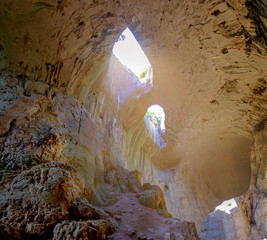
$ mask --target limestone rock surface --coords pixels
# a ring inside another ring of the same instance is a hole
[[[251,163],[252,175],[249,190],[240,197],[235,199],[236,204],[238,205],[229,212],[217,210],[211,213],[204,219],[199,236],[202,239],[239,239],[258,240],[266,238],[267,234],[266,229],[267,224],[266,197],[266,188],[267,174],[266,170],[267,138],[266,139],[267,128],[266,121],[263,121],[254,132],[254,145],[251,154]]]
[[[0,192],[0,201],[1,213],[0,220],[1,230],[0,235],[5,239],[11,238],[20,239],[29,237],[33,238],[38,236],[42,238],[49,235],[56,224],[61,221],[69,218],[69,207],[74,199],[82,195],[84,191],[84,182],[74,169],[69,165],[53,162],[47,164],[43,164],[33,167],[29,170],[23,172],[14,178],[8,187]]]
[[[148,207],[155,209],[159,209],[167,211],[167,209],[163,192],[160,188],[159,186],[148,184],[150,183],[145,183],[141,188],[143,192],[140,194],[139,199],[139,203],[140,203]]]
[[[108,223],[104,220],[91,220],[89,221],[70,221],[72,222],[64,221],[56,225],[53,232],[53,240],[75,239],[95,240],[96,239],[102,240],[106,239],[108,234],[109,234],[109,227]]]
[[[201,230],[199,235],[201,239],[206,240],[212,239],[216,240],[245,239],[249,239],[250,231],[249,221],[245,215],[242,210],[242,206],[238,203],[238,199],[235,199],[238,205],[229,212],[224,211],[220,210],[216,210],[208,215],[204,220],[202,225]]]
[[[45,234],[43,228],[46,221],[35,219],[31,225],[21,216],[26,216],[15,203],[34,196],[30,189],[31,184],[42,187],[38,179],[24,187],[29,178],[25,174],[33,168],[54,162],[73,166],[82,185],[81,190],[86,206],[80,208],[87,209],[90,202],[102,207],[115,204],[120,198],[120,194],[139,194],[140,184],[127,180],[130,174],[112,170],[118,166],[134,171],[142,172],[142,181],[158,185],[163,189],[167,208],[174,217],[195,223],[199,231],[203,220],[220,202],[233,197],[242,196],[242,213],[248,221],[252,235],[267,235],[266,215],[266,134],[261,133],[265,126],[267,111],[267,70],[266,3],[260,0],[190,0],[178,1],[116,0],[112,1],[64,0],[1,0],[0,5],[0,166],[2,215],[4,220],[1,229],[8,235],[7,223],[12,221],[15,236],[19,237],[25,229],[31,234]],[[118,63],[112,53],[112,47],[126,27],[130,28],[146,54],[153,69],[153,81],[145,84],[135,83],[137,79]],[[147,108],[154,104],[162,105],[166,116],[166,130],[163,137],[168,147],[160,149],[151,139],[144,120]],[[64,207],[66,203],[64,196],[59,205],[59,213],[52,222],[67,220],[68,214]],[[160,207],[157,203],[163,196],[157,191],[147,190],[146,199],[153,199],[150,205]],[[49,213],[50,207],[40,195],[31,201],[40,203]],[[173,231],[168,231],[162,238],[173,238]],[[16,200],[10,194],[13,190],[20,196]],[[10,216],[4,202],[11,206]],[[20,176],[24,176],[20,182],[12,182]],[[71,219],[77,223],[81,219]],[[41,224],[39,229],[36,224]]]
[[[0,205],[1,209],[0,222],[0,233],[1,239],[51,239],[55,240],[72,239],[119,239],[123,236],[127,239],[132,239],[136,237],[144,239],[163,238],[167,230],[174,238],[183,237],[190,239],[198,239],[194,224],[186,222],[181,222],[171,217],[167,212],[164,196],[159,187],[146,184],[141,189],[141,185],[138,179],[138,174],[134,174],[125,169],[116,167],[112,168],[105,177],[106,181],[101,189],[105,191],[108,186],[116,198],[114,202],[108,202],[109,206],[102,207],[94,206],[87,201],[85,190],[85,181],[77,169],[68,164],[52,161],[52,162],[40,164],[18,174],[13,179],[7,178],[0,192]],[[160,193],[160,202],[156,199],[150,199],[148,206],[156,209],[148,208],[138,203],[137,194],[146,196],[147,192],[152,190]],[[144,226],[144,222],[139,220],[144,217],[150,220]],[[140,233],[141,228],[150,230],[147,232]],[[159,222],[164,226],[158,229]],[[164,213],[158,212],[157,209],[164,210]],[[129,232],[129,228],[133,229]]]

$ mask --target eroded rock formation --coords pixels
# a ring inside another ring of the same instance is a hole
[[[138,225],[131,231],[122,232],[122,223],[103,210],[118,202],[123,204],[127,195],[139,210],[147,209],[138,202],[160,209],[149,213],[161,222],[164,217],[152,214],[157,212],[166,217],[170,216],[166,209],[176,218],[195,223],[199,231],[203,220],[218,204],[227,199],[240,196],[234,219],[247,229],[239,234],[238,228],[226,224],[214,229],[205,225],[214,214],[207,217],[202,228],[224,239],[229,235],[257,239],[267,234],[266,211],[266,129],[266,73],[267,69],[266,52],[266,4],[258,0],[222,0],[167,1],[155,0],[152,4],[145,0],[97,1],[48,0],[42,1],[3,0],[0,4],[0,108],[1,233],[10,238],[35,237],[62,239],[70,237],[79,238],[104,238],[118,227],[116,234],[126,234],[130,238],[137,238]],[[112,46],[126,26],[131,29],[148,57],[154,72],[153,86],[135,84],[128,72],[118,63],[112,54]],[[167,147],[161,149],[151,140],[143,118],[148,107],[154,104],[160,104],[166,113],[166,131],[164,137]],[[177,220],[171,220],[170,227],[154,233],[143,231],[144,237],[175,239],[183,236],[193,240],[194,227],[187,223],[185,232],[173,228]],[[143,183],[148,182],[159,185],[164,191],[165,201],[161,190],[157,186],[141,190],[140,177]],[[85,210],[78,214],[73,206],[84,206]],[[121,168],[138,171],[130,174]],[[122,218],[126,220],[131,213],[127,212]],[[163,236],[165,230],[168,234]]]
[[[267,164],[266,160],[267,140],[266,136],[267,130],[266,120],[259,124],[255,130],[254,143],[251,154],[251,167],[252,171],[250,185],[248,191],[240,197],[235,199],[238,205],[228,213],[220,210],[216,210],[207,216],[203,223],[200,235],[202,239],[263,239],[267,236],[266,226],[267,220],[266,200],[266,168]]]

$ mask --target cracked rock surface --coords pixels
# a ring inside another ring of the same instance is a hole
[[[1,209],[0,222],[0,233],[1,239],[52,239],[56,240],[71,239],[155,239],[165,238],[166,232],[170,233],[173,239],[180,239],[181,236],[185,239],[198,239],[195,227],[193,223],[183,222],[174,219],[167,213],[166,208],[162,209],[161,203],[165,202],[163,194],[159,187],[155,186],[151,186],[155,192],[158,191],[161,199],[154,198],[145,203],[146,207],[142,205],[138,202],[138,198],[144,194],[137,179],[133,175],[123,168],[116,169],[116,174],[123,176],[129,175],[121,182],[112,181],[114,185],[120,184],[123,188],[119,191],[113,185],[113,190],[117,198],[115,203],[105,207],[96,207],[90,204],[84,197],[84,181],[74,168],[70,165],[57,162],[51,162],[36,166],[24,171],[15,177],[0,193],[0,205]],[[132,185],[135,185],[135,191],[133,191]],[[133,183],[128,185],[127,180]],[[109,186],[110,181],[106,183]]]
[[[62,224],[63,232],[57,227],[56,237],[77,236],[74,227],[81,228],[80,234],[90,237],[93,226],[106,236],[106,221],[113,226],[113,221],[101,211],[101,217],[91,219],[85,214],[92,204],[104,208],[111,206],[121,199],[120,194],[140,193],[138,202],[150,206],[163,216],[168,217],[167,208],[172,216],[183,221],[194,222],[199,233],[204,219],[209,223],[209,214],[224,200],[235,197],[241,198],[235,218],[249,231],[240,236],[259,237],[266,235],[266,141],[265,130],[267,111],[267,70],[266,3],[261,0],[186,0],[182,1],[110,0],[78,0],[1,0],[0,5],[0,171],[1,209],[1,216],[5,219],[0,228],[9,236],[8,223],[16,236],[46,236],[44,229],[48,225],[50,237],[55,224]],[[112,54],[112,47],[127,26],[132,31],[148,58],[153,69],[153,79],[147,84],[136,84],[136,79],[118,61]],[[84,209],[81,213],[72,206],[71,211],[76,214],[74,219],[69,219],[65,207],[72,203],[72,195],[61,198],[55,210],[58,214],[52,214],[55,205],[46,203],[41,194],[31,199],[35,192],[39,193],[46,183],[27,175],[32,169],[49,183],[52,190],[56,186],[43,176],[41,166],[49,171],[49,164],[59,164],[54,173],[74,185],[67,175],[82,182],[73,196],[80,195],[79,208]],[[161,150],[152,140],[143,118],[147,110],[153,103],[162,106],[166,115],[164,140],[167,145]],[[24,201],[37,206],[32,211],[38,211],[51,213],[51,223],[39,219],[24,220],[28,210],[22,213]],[[236,229],[227,224],[219,230],[230,236],[239,236]],[[155,187],[141,191],[142,183],[158,185],[162,191]],[[170,230],[162,239],[175,237]],[[128,169],[118,171],[119,166]],[[132,176],[137,176],[138,180],[133,180]],[[89,222],[100,219],[104,221]],[[9,195],[14,190],[15,195]]]

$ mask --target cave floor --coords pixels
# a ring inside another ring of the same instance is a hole
[[[182,237],[186,228],[183,226],[185,222],[181,222],[174,218],[164,217],[164,211],[149,208],[142,205],[138,202],[138,194],[132,193],[126,193],[122,194],[120,200],[111,206],[105,207],[105,210],[111,214],[118,224],[118,230],[108,237],[109,240],[117,240],[122,239],[126,240],[131,239],[145,239],[149,240],[156,239],[162,239],[166,240],[173,239],[179,239],[179,237]]]

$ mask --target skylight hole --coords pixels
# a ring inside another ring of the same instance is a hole
[[[117,59],[121,62],[121,64],[127,68],[132,72],[133,72],[140,82],[145,83],[152,79],[152,68],[148,59],[141,47],[128,27],[122,32],[122,33],[118,40],[114,45],[113,49],[113,53]]]
[[[228,214],[230,214],[232,210],[236,208],[237,206],[237,204],[235,198],[233,198],[225,201],[220,205],[215,208],[215,210],[219,210],[224,212]]]
[[[150,136],[154,143],[158,145],[161,148],[163,148],[167,145],[164,140],[163,137],[164,134],[166,129],[165,128],[165,114],[163,108],[158,105],[153,105],[148,108],[146,113],[144,117],[144,120],[148,129],[150,133]]]

